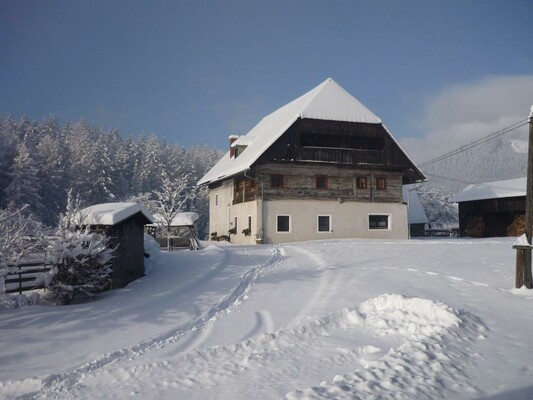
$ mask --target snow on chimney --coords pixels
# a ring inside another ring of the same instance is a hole
[[[230,135],[229,138],[230,154],[230,158],[234,158],[235,156],[235,147],[232,146],[232,144],[240,137],[236,135]]]

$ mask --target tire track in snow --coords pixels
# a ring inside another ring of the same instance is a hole
[[[310,249],[294,246],[287,246],[286,248],[294,251],[310,259],[313,263],[312,265],[314,269],[321,272],[318,287],[307,304],[298,314],[294,319],[294,321],[309,317],[310,311],[322,300],[331,296],[335,291],[335,289],[342,278],[337,274],[331,274],[328,267],[325,259],[320,255]]]
[[[267,269],[272,268],[281,263],[285,256],[285,251],[281,246],[276,245],[271,248],[272,255],[267,262],[251,268],[244,274],[236,288],[219,302],[211,307],[208,311],[193,319],[187,323],[166,331],[154,337],[139,342],[135,344],[110,353],[104,354],[94,360],[68,372],[53,374],[41,380],[41,387],[38,391],[19,396],[18,399],[65,398],[75,398],[75,391],[81,386],[80,381],[86,375],[123,360],[132,360],[151,350],[158,349],[175,342],[186,335],[203,329],[209,321],[216,320],[221,315],[229,311],[247,298],[257,279]]]
[[[472,315],[451,308],[441,303],[418,298],[409,298],[399,295],[383,295],[365,302],[356,307],[349,307],[291,328],[284,328],[272,333],[265,333],[240,343],[201,350],[173,359],[147,364],[105,370],[88,384],[86,393],[91,393],[91,387],[107,387],[124,394],[131,389],[150,387],[150,392],[164,382],[174,389],[178,397],[188,398],[187,390],[219,388],[221,393],[233,383],[247,381],[247,386],[239,388],[240,398],[261,398],[264,388],[278,385],[290,387],[291,382],[298,381],[302,376],[315,375],[321,371],[343,368],[351,373],[336,376],[333,383],[289,393],[287,398],[390,398],[398,399],[415,398],[455,398],[457,393],[468,393],[469,397],[478,393],[478,389],[469,385],[467,376],[454,363],[456,359],[468,360],[477,335],[485,328],[482,322]],[[351,333],[355,339],[362,335],[394,338],[396,345],[383,355],[384,350],[363,342],[341,352],[326,341],[339,333]],[[201,398],[191,391],[190,397]],[[383,304],[394,305],[399,307],[384,307]],[[330,350],[324,353],[325,345]]]

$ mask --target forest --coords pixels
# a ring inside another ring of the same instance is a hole
[[[185,204],[182,211],[196,211],[200,216],[197,229],[201,238],[207,237],[208,211],[208,200],[206,188],[196,188],[196,183],[222,156],[221,152],[207,146],[197,146],[186,148],[176,144],[171,144],[153,135],[128,136],[123,138],[117,129],[104,130],[99,124],[83,120],[61,124],[52,114],[41,121],[34,121],[25,116],[17,120],[11,116],[0,117],[0,209],[13,208],[19,209],[27,205],[25,209],[36,220],[47,226],[56,227],[60,213],[64,211],[67,203],[67,193],[70,189],[80,200],[82,206],[119,201],[135,201],[148,202],[153,199],[154,192],[161,191],[166,181],[180,182],[185,189],[195,191],[196,195]]]

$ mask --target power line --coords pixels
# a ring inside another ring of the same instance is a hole
[[[435,163],[442,160],[463,152],[472,148],[478,145],[485,143],[498,137],[513,131],[523,126],[528,124],[529,120],[528,118],[519,121],[501,130],[497,131],[475,141],[461,147],[457,149],[453,150],[435,158],[420,164],[419,167],[421,168]]]
[[[445,180],[464,184],[471,185],[481,186],[496,189],[508,190],[517,191],[521,191],[515,187],[507,187],[503,186],[495,185],[490,182],[486,182],[482,183],[478,182],[475,182],[453,178],[441,176],[436,174],[426,173],[426,175],[436,178],[442,179]]]

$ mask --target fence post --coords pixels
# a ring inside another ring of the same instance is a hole
[[[515,286],[516,288],[520,288],[523,286],[524,282],[524,250],[516,248],[516,277]]]
[[[22,295],[22,266],[20,265],[18,266],[19,270],[19,275],[18,273],[19,279],[19,295]]]

